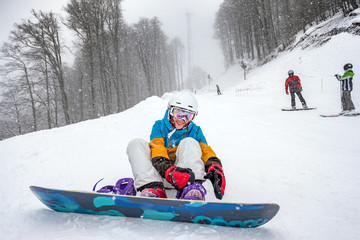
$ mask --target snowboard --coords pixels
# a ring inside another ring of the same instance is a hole
[[[293,108],[289,109],[284,109],[283,107],[282,111],[296,111],[309,110],[313,110],[317,108],[313,107],[310,107],[308,108],[301,108],[291,109]]]
[[[320,114],[321,117],[337,117],[342,116],[351,117],[360,116],[360,113],[343,114],[340,113],[336,114]]]
[[[30,186],[31,190],[41,202],[51,209],[61,212],[78,213],[119,216],[160,220],[184,222],[244,228],[254,228],[263,225],[271,220],[277,213],[280,206],[274,203],[258,204],[226,203],[228,202],[213,202],[189,200],[141,197],[82,191],[72,191],[46,188],[35,186]]]

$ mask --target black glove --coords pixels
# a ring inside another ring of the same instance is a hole
[[[154,167],[159,173],[164,179],[165,177],[165,172],[173,165],[170,160],[164,157],[160,156],[152,158],[151,162]]]
[[[209,179],[211,181],[214,188],[214,192],[217,199],[222,199],[223,196],[225,191],[225,187],[226,183],[224,173],[222,167],[218,164],[213,164],[209,166],[208,171],[204,178],[207,179]]]

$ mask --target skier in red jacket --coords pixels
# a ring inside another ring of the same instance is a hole
[[[285,91],[287,95],[289,94],[288,89],[290,89],[291,99],[291,103],[292,109],[296,109],[295,94],[296,93],[299,98],[300,102],[301,102],[304,109],[306,109],[308,108],[306,104],[306,102],[301,93],[302,89],[302,88],[299,77],[296,75],[294,75],[294,71],[293,70],[289,70],[288,73],[289,77],[286,79],[285,84]]]

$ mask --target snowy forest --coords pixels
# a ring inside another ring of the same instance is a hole
[[[150,96],[160,96],[166,92],[188,88],[194,90],[206,85],[206,71],[196,67],[188,77],[185,71],[185,62],[186,48],[179,38],[169,39],[161,27],[161,22],[155,17],[151,19],[143,18],[133,25],[127,24],[122,14],[121,0],[70,0],[64,8],[67,16],[60,16],[52,12],[32,11],[32,17],[15,24],[9,36],[9,41],[1,45],[0,58],[3,63],[0,67],[0,139],[45,129],[49,129],[124,111]],[[260,64],[266,60],[272,53],[283,49],[291,43],[297,32],[326,19],[341,11],[345,15],[360,5],[360,0],[320,0],[316,1],[306,0],[301,1],[285,0],[225,0],[217,13],[214,29],[215,36],[219,41],[224,56],[226,68],[244,59]],[[76,37],[76,50],[71,52],[75,57],[71,67],[64,62],[64,51],[69,48],[64,43],[63,27],[68,30]]]
[[[296,34],[303,29],[304,33],[309,26],[315,25],[333,16],[341,10],[345,16],[360,5],[360,0],[303,0],[299,1],[291,0],[224,0],[216,16],[215,31],[216,37],[220,40],[222,50],[225,60],[225,67],[228,67],[244,59],[251,61],[255,59],[255,63],[263,63],[271,59],[271,54],[277,51],[282,51],[293,42]]]

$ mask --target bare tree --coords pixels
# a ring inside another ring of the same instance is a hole
[[[29,20],[25,21],[21,24],[17,24],[16,26],[19,31],[21,35],[17,35],[15,41],[21,42],[29,48],[30,48],[30,51],[40,51],[45,56],[44,60],[48,62],[52,72],[55,74],[60,91],[62,107],[66,124],[70,124],[69,108],[68,103],[67,95],[65,89],[65,82],[63,70],[62,55],[62,51],[60,38],[59,33],[59,25],[58,21],[53,13],[45,13],[40,11],[39,13],[32,11],[33,15],[37,21],[33,22]]]
[[[183,73],[183,66],[184,66],[183,62],[185,51],[185,47],[182,43],[180,39],[177,37],[170,42],[170,52],[172,53],[172,57],[174,66],[175,75],[175,79],[177,86],[175,87],[179,90],[183,88],[183,82],[184,78]]]
[[[6,74],[13,74],[14,78],[18,81],[13,83],[14,87],[9,91],[9,95],[14,92],[14,89],[18,91],[20,90],[20,88],[26,91],[31,107],[32,116],[33,122],[33,127],[34,131],[37,131],[37,124],[38,126],[36,111],[36,105],[34,91],[34,82],[31,81],[29,70],[29,65],[26,60],[23,54],[23,49],[19,45],[13,44],[5,43],[1,49],[1,53],[2,59],[7,61],[4,67],[4,71],[6,71]]]
[[[0,139],[3,139],[9,137],[23,134],[24,130],[23,129],[27,127],[22,123],[24,119],[24,112],[27,105],[26,102],[24,105],[24,91],[17,85],[7,85],[1,84],[0,86],[7,89],[2,95],[2,100],[0,103],[0,132],[1,136]]]
[[[89,68],[89,75],[88,79],[90,83],[90,90],[91,100],[90,104],[92,113],[91,118],[97,117],[96,98],[95,70],[95,57],[94,48],[95,38],[93,32],[94,17],[93,13],[96,9],[94,4],[96,1],[75,0],[71,0],[67,5],[65,9],[68,14],[68,18],[66,23],[65,23],[68,28],[74,31],[81,40],[83,44],[81,47],[85,52],[84,57]]]

